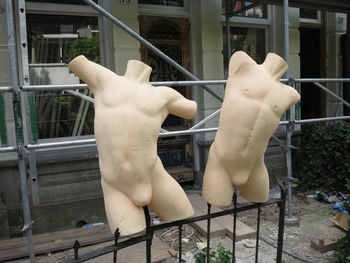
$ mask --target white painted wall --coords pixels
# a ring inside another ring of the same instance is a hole
[[[30,65],[29,67],[31,84],[34,85],[57,84],[79,84],[79,78],[77,78],[74,74],[69,71],[68,66],[61,64],[63,65],[56,65],[44,64],[42,65],[38,64],[36,65]]]
[[[133,59],[137,60],[141,60],[140,51],[140,43],[135,39],[125,32],[117,26],[113,26],[113,33],[114,44],[115,54],[114,52],[116,68],[116,73],[120,75],[124,75],[126,69],[127,61]],[[130,3],[121,3],[118,1],[113,1],[112,6],[112,14],[137,33],[139,33],[139,20],[138,22],[139,11],[138,0],[131,0]]]
[[[299,18],[299,8],[290,8],[288,13],[289,17],[289,44],[290,56],[289,69],[290,77],[295,78],[300,78],[300,59],[299,55],[300,51],[300,42],[299,25],[300,27]],[[269,51],[275,53],[284,58],[284,51],[285,47],[284,38],[284,18],[283,7],[279,6],[271,6],[272,14],[272,23],[270,27],[270,32]]]
[[[291,78],[300,78],[300,37],[299,28],[300,24],[299,13],[299,8],[288,8],[289,24],[289,66],[288,64],[289,76]],[[269,43],[269,51],[277,54],[283,58],[285,58],[285,52],[284,29],[284,10],[282,6],[271,6],[271,17],[272,21],[271,25],[269,29],[270,36]],[[295,105],[291,109],[291,119],[295,119]],[[286,128],[282,127],[278,127],[278,131],[282,131]]]
[[[332,78],[341,78],[342,76],[341,54],[340,45],[340,36],[346,32],[346,28],[347,20],[346,14],[336,13],[331,13],[327,12],[326,17],[327,22],[326,33],[327,64],[327,77]],[[327,99],[328,106],[327,109],[327,116],[338,116],[343,114],[343,103],[337,100],[328,94]],[[327,86],[330,90],[338,94],[342,95],[341,84],[339,83],[329,83]]]
[[[192,56],[191,61],[194,74],[200,78],[205,80],[214,79],[223,79],[224,75],[223,66],[223,58],[222,51],[223,47],[222,38],[221,9],[221,1],[192,1],[191,10],[191,52]],[[198,111],[195,122],[197,122],[215,111],[221,107],[221,102],[199,87],[193,87],[193,97],[198,103]],[[209,141],[214,139],[215,133],[208,133],[204,135],[198,136],[198,139]],[[210,87],[223,97],[224,95],[224,89],[222,85],[210,86]],[[207,123],[204,127],[214,127],[218,125],[218,117],[217,117]]]

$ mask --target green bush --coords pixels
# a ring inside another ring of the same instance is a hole
[[[297,189],[303,191],[311,189],[334,190],[341,191],[345,189],[350,172],[350,122],[339,122],[332,124],[319,123],[315,124],[306,124],[302,126],[302,135],[298,142],[292,142],[300,148],[293,152],[294,175],[299,181]]]
[[[99,41],[98,37],[93,37],[91,38],[86,38],[76,39],[70,46],[68,50],[65,58],[65,62],[68,63],[73,59],[78,56],[80,55],[84,55],[86,57],[90,60],[96,63],[100,63],[99,46]]]

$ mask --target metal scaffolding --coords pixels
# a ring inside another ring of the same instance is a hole
[[[11,79],[11,86],[0,87],[0,93],[11,92],[13,96],[13,106],[16,129],[16,146],[0,147],[0,153],[17,152],[18,167],[21,186],[22,204],[24,219],[24,225],[22,231],[27,233],[30,261],[35,262],[31,225],[32,225],[26,178],[26,163],[29,163],[33,205],[39,205],[38,181],[36,169],[35,149],[61,148],[78,145],[92,145],[96,144],[96,139],[89,139],[44,143],[39,143],[31,137],[32,124],[30,122],[28,100],[32,99],[32,92],[51,90],[51,91],[64,90],[73,95],[93,102],[93,99],[77,91],[79,89],[87,89],[87,85],[83,84],[65,85],[30,85],[29,80],[26,27],[25,6],[24,0],[19,0],[15,9],[12,0],[6,0],[6,6],[9,56]],[[213,89],[207,85],[226,84],[227,80],[200,80],[195,76],[132,30],[93,1],[89,0],[81,0],[93,8],[101,15],[105,17],[118,26],[186,76],[191,81],[174,81],[150,82],[155,86],[196,86],[200,87],[220,101],[224,99]],[[350,116],[324,118],[301,120],[288,119],[279,123],[286,128],[286,143],[282,142],[279,138],[273,137],[286,152],[287,175],[288,213],[284,220],[289,221],[297,220],[292,214],[292,193],[291,184],[295,179],[292,175],[292,159],[291,152],[293,148],[291,141],[295,125],[308,123],[349,120]],[[285,78],[280,81],[289,84],[311,82],[341,102],[346,106],[350,108],[350,103],[321,84],[323,82],[350,82],[349,78],[327,78],[291,79],[287,70]],[[248,208],[234,208],[223,213],[211,213],[208,204],[208,214],[203,216],[156,226],[147,225],[147,231],[153,231],[162,227],[166,227],[185,224],[201,220],[206,220],[228,214],[234,214],[234,219],[237,212],[258,207],[260,213],[260,207],[271,204],[271,201],[264,204],[256,204]],[[170,131],[161,130],[159,137],[167,137],[181,135],[190,135],[216,132],[218,128],[199,128],[220,113],[220,109],[186,130]],[[289,43],[288,0],[284,0],[284,19],[285,59],[288,65],[289,59]],[[20,30],[19,38],[16,42],[15,17],[18,17]],[[152,239],[147,232],[145,237],[139,238],[133,243],[144,241],[148,242]],[[107,250],[112,253],[125,246],[120,243]],[[279,235],[279,245],[283,240],[283,223]],[[278,202],[284,209],[284,201],[282,197]],[[281,262],[281,255],[277,255],[277,262]],[[229,28],[229,19],[226,18],[226,27]],[[231,56],[231,51],[227,49],[227,56]],[[145,211],[146,218],[149,217],[148,211]],[[18,64],[19,55],[22,63]],[[283,250],[279,247],[278,254]],[[284,215],[281,210],[282,220]],[[81,262],[77,260],[71,262]],[[227,40],[229,44],[229,35]],[[227,5],[229,1],[225,1]]]

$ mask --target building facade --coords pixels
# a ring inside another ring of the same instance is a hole
[[[229,18],[229,33],[225,17],[226,8],[225,1],[183,0],[162,1],[148,0],[106,0],[98,2],[106,10],[200,79],[206,80],[227,78],[228,42],[229,37],[231,54],[238,50],[245,50],[257,63],[262,63],[267,53],[272,52],[284,57],[283,27],[284,23],[283,7],[272,5],[260,5]],[[78,1],[26,1],[26,16],[28,47],[29,76],[31,85],[56,84],[79,84],[80,80],[68,71],[67,62],[76,55],[83,53],[90,59],[102,64],[119,74],[124,74],[128,59],[142,60],[153,68],[151,81],[163,81],[186,80],[185,76],[111,22],[98,16],[96,11]],[[34,232],[42,232],[105,220],[96,147],[92,145],[68,147],[64,149],[36,150],[35,155],[38,178],[38,192],[34,193],[40,201],[40,208],[33,208]],[[289,75],[293,78],[329,78],[342,76],[340,38],[346,32],[347,14],[289,7],[289,41],[290,52]],[[43,91],[34,93],[33,112],[29,115],[35,119],[35,128],[28,131],[33,142],[62,141],[93,137],[93,104],[64,91]],[[214,132],[190,136],[178,136],[159,139],[158,154],[170,174],[180,182],[194,181],[200,185],[205,166],[209,147],[215,137]],[[16,166],[16,154],[0,154],[0,177],[2,181],[0,188],[0,209],[2,213],[0,224],[2,238],[18,235],[21,218],[20,190]],[[325,94],[312,84],[297,84],[302,96],[301,104],[292,110],[292,118],[312,118],[343,115],[343,105]],[[175,88],[186,97],[198,102],[198,112],[194,120],[188,121],[172,116],[168,117],[162,127],[168,130],[186,129],[218,110],[222,103],[198,86],[190,87],[183,86]],[[6,129],[1,128],[1,146],[16,145],[11,93],[5,93],[0,96],[0,104]],[[285,158],[283,150],[275,143],[271,141],[265,159],[270,174],[285,176]],[[0,86],[10,86],[9,57],[6,26],[0,29],[0,66],[2,73]],[[236,1],[235,6],[229,6],[231,14],[245,6],[247,1]],[[0,2],[0,23],[6,25],[6,15],[4,3]],[[217,116],[201,127],[217,127],[219,121]],[[327,85],[338,94],[342,94],[341,83]],[[224,86],[215,84],[212,88],[223,97]],[[277,137],[283,137],[284,127],[275,132]],[[80,90],[84,95],[91,96],[87,90]]]

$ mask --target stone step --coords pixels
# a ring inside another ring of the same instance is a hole
[[[227,216],[218,217],[210,220],[210,237],[212,238],[220,236],[227,236],[231,238],[233,237],[233,215],[225,215]],[[194,216],[198,216],[202,215],[207,214],[207,203],[199,194],[193,194],[188,196],[191,203],[193,207],[195,212]],[[236,242],[247,238],[251,238],[256,236],[256,231],[240,221],[236,219]],[[206,237],[207,233],[207,219],[202,221],[192,223],[191,226],[197,230],[200,234]],[[224,210],[218,207],[212,206],[211,211],[212,213],[217,212],[223,211]]]

